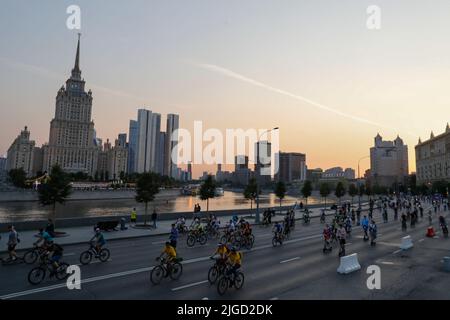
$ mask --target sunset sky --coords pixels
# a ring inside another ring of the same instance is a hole
[[[136,119],[138,108],[147,108],[163,114],[164,126],[166,113],[180,113],[180,127],[192,129],[194,120],[201,120],[206,128],[280,128],[281,150],[306,153],[308,168],[342,166],[357,169],[358,159],[368,154],[378,131],[384,138],[393,139],[399,134],[409,146],[410,172],[415,170],[414,146],[420,137],[427,139],[432,131],[440,135],[450,120],[450,0],[408,1],[234,0],[182,0],[176,1],[118,0],[40,1],[2,0],[0,4],[0,155],[5,154],[9,146],[25,125],[30,128],[32,137],[39,145],[48,141],[49,123],[53,116],[57,91],[68,77],[74,62],[77,32],[66,28],[66,8],[74,3],[81,7],[81,70],[87,86],[94,92],[93,117],[98,138],[114,140],[120,132],[128,132],[129,119]],[[381,7],[381,30],[368,30],[366,8],[373,3]],[[369,166],[369,160],[361,162],[363,171]],[[205,168],[196,166],[194,177]]]

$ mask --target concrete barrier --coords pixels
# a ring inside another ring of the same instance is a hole
[[[444,271],[449,272],[450,272],[450,257],[444,257],[443,260],[443,267]]]
[[[348,274],[350,273],[361,269],[361,267],[358,261],[357,253],[355,253],[350,255],[346,256],[340,258],[340,264],[337,270],[338,273],[343,274]]]
[[[407,250],[413,247],[413,244],[412,239],[409,235],[404,237],[403,236],[402,241],[400,247],[400,249],[405,250]]]

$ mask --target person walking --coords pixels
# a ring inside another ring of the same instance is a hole
[[[154,209],[151,217],[153,224],[153,228],[157,229],[155,228],[157,228],[157,224],[156,224],[158,216],[156,210],[157,209]]]
[[[135,225],[136,225],[137,217],[137,215],[136,208],[132,208],[134,209],[131,211],[130,219],[130,223],[134,224]]]
[[[377,235],[377,226],[374,220],[372,219],[370,224],[369,225],[370,242],[370,245],[373,246],[376,244],[375,239],[376,241]]]
[[[19,241],[18,236],[18,234],[15,229],[13,225],[10,225],[8,228],[9,233],[7,246],[8,250],[9,258],[12,262],[13,261],[17,260],[16,247]]]

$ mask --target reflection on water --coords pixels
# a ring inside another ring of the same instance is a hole
[[[131,210],[135,207],[140,215],[144,213],[144,204],[136,203],[134,199],[110,199],[106,200],[83,200],[69,201],[62,205],[57,205],[57,217],[62,218],[86,217],[129,214]],[[8,203],[0,203],[0,222],[14,222],[28,220],[35,220],[46,219],[50,213],[51,207],[43,207],[37,202],[10,202]],[[154,203],[149,203],[149,214],[155,207],[158,213],[181,212],[192,212],[195,204],[200,203],[202,211],[206,211],[206,201],[201,201],[198,197],[184,196],[179,196],[172,192],[164,191],[157,195]],[[250,208],[250,201],[246,200],[241,193],[229,192],[225,192],[224,196],[213,199],[209,201],[209,210],[217,210],[246,209]],[[260,207],[279,206],[279,201],[274,194],[264,194],[260,196]],[[284,205],[292,205],[301,199],[289,196],[286,196],[282,203]],[[321,200],[316,197],[311,197],[307,203],[314,204]]]

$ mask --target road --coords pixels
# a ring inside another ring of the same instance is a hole
[[[380,212],[376,211],[374,216],[378,224],[379,236],[375,248],[362,240],[362,229],[354,226],[351,238],[347,240],[346,254],[357,253],[362,270],[346,275],[341,275],[336,272],[339,262],[337,246],[328,254],[322,254],[323,243],[321,234],[323,225],[315,218],[310,225],[304,226],[299,221],[289,240],[280,247],[272,248],[270,228],[254,227],[255,245],[251,251],[244,251],[242,268],[245,275],[245,285],[239,292],[232,288],[221,298],[215,287],[207,284],[207,273],[212,261],[208,258],[215,249],[215,243],[209,242],[204,246],[186,248],[184,237],[179,240],[178,253],[184,258],[183,275],[176,281],[165,279],[159,286],[152,285],[149,280],[150,272],[166,240],[166,236],[121,240],[108,243],[108,247],[111,251],[111,260],[105,263],[98,262],[81,267],[82,277],[81,290],[68,290],[64,282],[46,279],[40,286],[31,286],[26,279],[31,266],[22,264],[0,267],[0,299],[168,299],[172,300],[203,299],[345,299],[450,299],[450,275],[442,270],[442,257],[450,255],[450,239],[443,238],[439,231],[436,238],[425,238],[428,223],[425,219],[406,232],[401,232],[400,221],[392,221],[393,213],[389,214],[390,221],[382,224]],[[381,269],[381,290],[368,290],[366,283],[368,276],[366,270],[369,265],[378,265]],[[78,264],[79,255],[88,245],[67,245],[64,260],[70,264]],[[407,251],[399,251],[401,237],[411,235],[415,246]],[[433,217],[434,228],[438,231],[437,216]]]

